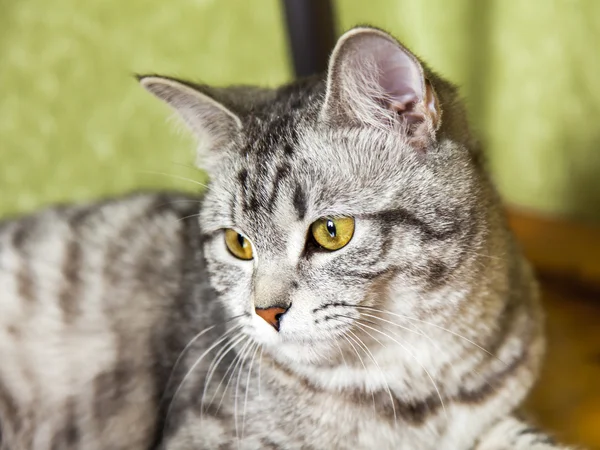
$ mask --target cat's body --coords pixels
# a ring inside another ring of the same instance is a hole
[[[0,305],[0,413],[5,448],[147,448],[154,437],[158,406],[170,370],[181,347],[179,341],[195,335],[194,313],[208,323],[215,319],[204,304],[208,300],[204,294],[196,298],[184,277],[202,273],[194,255],[198,234],[196,221],[177,219],[190,214],[195,203],[174,202],[171,196],[140,196],[88,206],[51,209],[20,221],[3,224],[0,233],[0,283],[2,290]],[[205,275],[194,282],[200,292],[207,290]]]
[[[535,380],[543,352],[542,321],[534,279],[506,226],[498,199],[486,175],[452,87],[423,69],[414,57],[385,34],[373,29],[356,29],[343,36],[334,52],[327,81],[315,78],[275,90],[227,91],[197,87],[158,77],[141,78],[145,87],[176,108],[206,146],[212,180],[197,218],[197,199],[162,195],[140,195],[96,206],[57,209],[0,226],[0,422],[4,449],[86,448],[251,449],[465,449],[494,450],[555,448],[545,436],[512,417]],[[352,217],[353,235],[333,252],[311,241],[312,227],[321,218]],[[224,239],[224,228],[238,232],[237,244]]]
[[[206,280],[197,221],[192,215],[199,204],[194,199],[169,195],[137,195],[120,200],[79,207],[51,209],[25,219],[4,224],[0,233],[3,300],[0,304],[0,343],[2,386],[0,398],[5,448],[148,448],[160,434],[167,408],[161,408],[161,399],[175,360],[186,343],[200,330],[217,324],[194,343],[170,384],[177,384],[196,359],[224,333],[224,314]],[[418,346],[422,337],[413,333],[394,338],[413,348],[421,365],[426,363],[445,400],[445,414],[432,382],[415,361],[414,367],[397,366],[398,348],[389,351],[378,345],[370,350],[389,380],[398,379],[398,392],[393,394],[394,407],[384,384],[378,382],[379,367],[364,375],[359,359],[352,360],[351,346],[345,364],[311,370],[297,366],[291,371],[264,354],[247,354],[255,357],[250,382],[247,375],[251,358],[230,383],[228,394],[218,413],[208,407],[204,414],[204,425],[216,431],[217,440],[202,446],[190,436],[199,435],[201,389],[210,359],[206,358],[181,395],[182,406],[175,402],[171,411],[178,419],[172,448],[218,448],[218,442],[236,442],[234,411],[240,414],[239,432],[249,448],[459,448],[481,434],[472,416],[494,418],[518,404],[531,380],[530,369],[523,363],[524,378],[514,366],[525,361],[523,351],[536,351],[537,329],[518,330],[517,336],[530,336],[531,350],[525,346],[496,355],[507,360],[507,366],[469,343],[440,329],[418,323],[416,329],[422,329],[432,341],[455,341],[464,361],[445,368],[447,354]],[[509,328],[517,309],[504,310],[501,331]],[[372,384],[375,397],[352,386],[340,390],[341,384]],[[224,358],[214,378],[220,382],[232,357]],[[452,320],[422,319],[452,329]],[[486,346],[486,342],[464,330],[456,330]],[[374,365],[365,352],[362,362],[370,367]],[[238,390],[238,408],[232,395]],[[494,336],[494,340],[504,340],[508,336]],[[480,428],[490,424],[480,419]]]

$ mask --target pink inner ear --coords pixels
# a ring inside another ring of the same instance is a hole
[[[379,48],[375,55],[377,65],[380,71],[379,83],[388,98],[389,106],[393,109],[399,112],[407,111],[411,110],[414,105],[423,101],[422,81],[420,72],[415,62],[398,47],[390,43],[387,43]]]
[[[414,126],[427,121],[430,110],[429,102],[430,98],[426,90],[423,70],[417,59],[407,50],[391,37],[379,31],[366,29],[347,33],[338,43],[331,59],[326,100],[323,110],[323,117],[356,121],[376,127],[386,127],[397,122],[412,125],[405,133],[417,132]]]

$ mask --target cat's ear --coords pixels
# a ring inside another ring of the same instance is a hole
[[[147,76],[137,76],[140,83],[144,88],[173,108],[192,131],[199,141],[198,160],[201,161],[205,158],[210,158],[210,153],[220,150],[232,142],[242,127],[239,117],[208,94],[208,87],[205,92],[201,92],[202,86],[193,86],[185,82],[162,76],[151,75]]]
[[[440,124],[441,112],[438,99],[431,85],[425,76],[423,67],[415,56],[385,32],[372,28],[355,28],[344,34],[338,41],[329,62],[326,96],[322,112],[323,118],[334,123],[357,123],[382,128],[404,124],[400,128],[407,137],[416,143],[425,144],[435,137],[435,133]]]

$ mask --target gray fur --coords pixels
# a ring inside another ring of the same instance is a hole
[[[308,449],[355,448],[492,450],[562,448],[513,416],[535,380],[543,353],[542,320],[535,281],[506,226],[499,199],[487,176],[454,87],[439,78],[388,35],[376,29],[354,29],[341,38],[331,60],[328,78],[314,77],[271,90],[254,88],[216,89],[156,76],[140,77],[143,86],[173,107],[203,142],[199,154],[212,179],[202,200],[175,195],[138,195],[96,205],[56,208],[0,226],[0,416],[2,448]],[[324,251],[307,236],[312,221],[328,216],[353,216],[357,225],[348,246],[334,252]],[[254,260],[239,260],[225,249],[224,228],[233,228],[252,242]],[[277,332],[253,310],[281,304],[290,304]]]

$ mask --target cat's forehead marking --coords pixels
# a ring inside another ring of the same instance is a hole
[[[306,196],[302,188],[294,177],[294,169],[297,164],[298,133],[295,124],[295,119],[289,114],[282,114],[265,117],[255,118],[247,123],[245,142],[239,148],[239,164],[235,178],[239,194],[237,200],[243,213],[254,216],[265,214],[272,215],[283,200],[295,208],[295,216],[300,220],[304,218],[307,208]]]

